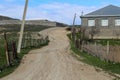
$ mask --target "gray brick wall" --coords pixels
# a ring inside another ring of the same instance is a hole
[[[81,23],[82,27],[86,27],[85,30],[86,28],[86,33],[85,31],[86,36],[90,38],[90,35],[91,27],[88,27],[88,20],[92,20],[90,19],[95,20],[95,27],[100,30],[99,31],[98,33],[94,35],[94,39],[114,39],[112,38],[117,39],[119,38],[120,40],[120,26],[115,26],[115,21],[116,19],[120,19],[120,17],[117,17],[113,16],[111,17],[81,17]],[[105,27],[101,26],[101,20],[104,20],[102,19],[107,19],[108,21],[108,26],[103,26]]]
[[[101,20],[106,19],[108,20],[108,27],[115,27],[115,19],[120,19],[120,17],[81,17],[81,25],[84,27],[88,27],[88,20],[92,19],[95,20],[95,27],[102,27],[101,24]]]

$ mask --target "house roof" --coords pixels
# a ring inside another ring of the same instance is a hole
[[[87,14],[82,17],[91,17],[104,16],[120,16],[120,7],[112,5],[108,5],[108,6],[102,8],[93,12]]]

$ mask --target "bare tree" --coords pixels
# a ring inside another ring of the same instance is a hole
[[[90,31],[89,32],[90,36],[91,34],[91,40],[93,40],[94,36],[101,31],[99,29],[98,27],[92,26]]]
[[[79,34],[80,32],[80,43],[79,41],[80,46],[79,47],[81,50],[82,51],[83,42],[86,40],[86,34],[85,36],[86,27],[83,27],[83,25],[80,29]]]
[[[81,36],[80,34],[80,39],[83,40],[84,40],[86,35],[85,34],[86,28],[85,27],[81,27],[80,32]]]

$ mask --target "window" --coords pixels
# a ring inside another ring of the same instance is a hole
[[[120,26],[120,19],[116,19],[115,22],[115,26]]]
[[[88,20],[88,26],[95,26],[95,20]]]
[[[108,20],[101,20],[101,26],[108,26]]]

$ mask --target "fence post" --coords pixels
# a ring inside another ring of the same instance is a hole
[[[5,45],[6,51],[6,55],[7,65],[10,66],[10,59],[8,49],[8,44],[7,40],[6,33],[4,33]]]
[[[107,56],[109,53],[109,49],[110,45],[109,47],[109,41],[107,41]]]
[[[78,37],[74,36],[74,42],[73,40],[74,44],[74,47],[76,47],[76,42],[77,38]]]
[[[31,49],[31,37],[32,33],[30,31],[29,33],[29,46]]]
[[[97,53],[97,44],[95,40],[95,53]]]
[[[80,39],[78,37],[78,49],[80,49]]]
[[[84,42],[82,39],[81,50],[81,52],[83,52]]]
[[[79,48],[79,40],[77,38],[75,41],[75,47],[78,48]]]
[[[17,59],[18,58],[17,53],[16,42],[14,40],[12,43],[12,47],[13,55],[14,59]]]

